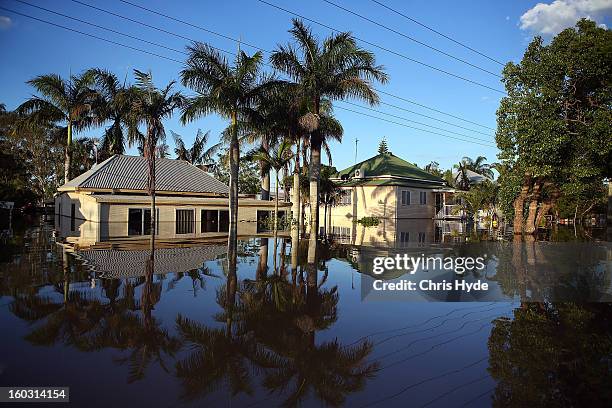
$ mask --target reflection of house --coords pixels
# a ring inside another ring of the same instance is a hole
[[[150,198],[146,192],[147,176],[147,163],[143,157],[115,155],[60,187],[55,202],[56,224],[61,237],[77,238],[82,245],[114,239],[139,239],[150,234]],[[205,172],[184,161],[168,159],[156,159],[156,173],[157,237],[163,239],[190,239],[227,232],[229,223],[227,194],[228,187]],[[256,233],[258,213],[269,213],[274,207],[274,202],[249,199],[241,199],[238,214],[242,234]],[[281,203],[283,207],[291,204]]]
[[[146,265],[151,253],[148,249],[132,250],[96,250],[78,251],[76,255],[87,267],[99,277],[108,278],[120,278],[142,276],[146,274]],[[158,274],[185,272],[201,268],[205,261],[215,260],[227,252],[227,247],[223,245],[206,245],[202,246],[159,248],[154,251],[153,273]]]

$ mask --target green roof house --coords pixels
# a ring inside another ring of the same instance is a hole
[[[379,154],[355,165],[338,172],[331,178],[345,191],[338,203],[329,209],[326,214],[321,213],[319,217],[328,217],[325,224],[331,229],[330,233],[334,233],[333,229],[350,228],[351,223],[364,217],[376,217],[380,219],[434,219],[443,206],[444,197],[450,190],[443,179],[433,175],[402,159],[389,152]]]

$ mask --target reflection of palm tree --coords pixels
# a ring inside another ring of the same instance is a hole
[[[274,352],[276,357],[270,361],[274,364],[265,370],[264,386],[271,391],[290,391],[284,402],[284,406],[298,405],[311,391],[324,402],[331,405],[341,405],[348,394],[363,389],[366,379],[374,375],[377,368],[377,363],[367,364],[364,359],[372,352],[372,343],[364,342],[353,347],[344,347],[336,340],[316,345],[315,338],[316,331],[327,329],[336,321],[338,296],[336,289],[326,290],[317,289],[315,274],[306,280],[311,284],[300,283],[293,285],[277,274],[254,282],[246,283],[242,294],[241,329],[242,333],[252,333],[257,341]]]
[[[183,387],[182,399],[187,400],[192,400],[213,391],[226,380],[233,396],[241,393],[252,394],[251,373],[251,365],[269,365],[269,353],[265,352],[254,340],[251,336],[243,335],[235,331],[234,322],[237,318],[236,297],[238,282],[236,272],[236,253],[228,253],[228,263],[229,271],[226,284],[217,291],[217,303],[223,308],[223,312],[216,315],[216,320],[225,323],[225,328],[212,329],[179,315],[176,320],[177,329],[186,345],[193,350],[188,357],[176,363],[176,375],[182,381]]]
[[[204,290],[205,290],[206,286],[206,281],[203,277],[212,277],[219,278],[219,276],[214,274],[210,271],[208,267],[204,266],[200,268],[195,269],[185,272],[179,272],[175,273],[173,278],[168,282],[166,292],[174,289],[179,281],[188,276],[191,279],[192,283],[193,296],[196,297],[198,288]]]

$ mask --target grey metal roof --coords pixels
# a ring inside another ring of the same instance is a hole
[[[125,251],[111,250],[90,250],[86,251],[78,251],[75,255],[84,262],[87,267],[101,277],[108,278],[114,278],[142,276],[146,274],[145,266],[150,254],[150,250],[129,250]],[[206,246],[162,248],[156,249],[154,255],[154,274],[164,274],[172,272],[185,272],[203,267],[204,262],[217,259],[227,252],[227,247],[223,245],[204,245]]]
[[[60,191],[74,188],[91,189],[146,190],[147,180],[147,163],[145,158],[140,156],[114,155],[108,159],[60,187]],[[184,161],[164,158],[156,160],[156,191],[196,193],[228,194],[228,186],[196,167]]]
[[[485,176],[468,169],[466,169],[465,172],[467,176],[469,184],[477,184],[483,182],[487,180],[492,181],[491,179]],[[453,173],[453,178],[458,181],[460,181],[463,179],[463,175],[464,174],[459,171],[457,171]]]

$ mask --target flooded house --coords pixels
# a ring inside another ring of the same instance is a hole
[[[119,240],[141,240],[150,237],[151,200],[147,192],[147,164],[144,157],[121,155],[115,155],[59,187],[55,202],[56,228],[63,241],[87,245]],[[229,227],[228,186],[199,168],[181,160],[158,158],[156,162],[156,235],[158,240],[185,240],[226,236]],[[264,232],[261,221],[274,211],[274,202],[241,197],[239,201],[238,220],[238,234],[251,236]],[[281,203],[280,211],[286,211],[291,203]]]
[[[320,209],[320,223],[330,234],[351,236],[359,241],[368,241],[375,238],[366,235],[377,234],[376,240],[380,240],[381,233],[385,236],[385,241],[391,243],[423,242],[432,240],[425,237],[433,236],[434,232],[432,219],[443,217],[445,213],[451,214],[453,205],[447,204],[447,199],[452,196],[454,190],[448,187],[443,179],[427,172],[389,152],[379,154],[336,173],[331,179],[342,189],[343,194],[335,205]],[[375,217],[384,225],[393,225],[381,232],[366,228],[364,234],[358,234],[359,226],[354,223],[366,217]],[[406,222],[395,222],[395,220],[411,220],[430,220],[421,224],[428,226],[427,230],[414,232],[402,231],[394,226],[406,224]]]

